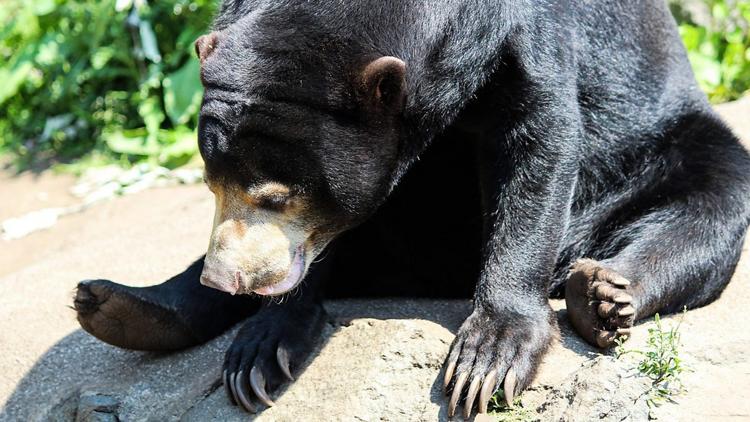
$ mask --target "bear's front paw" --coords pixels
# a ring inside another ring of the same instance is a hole
[[[458,403],[464,398],[464,419],[468,420],[471,415],[475,400],[479,393],[478,409],[480,413],[486,413],[489,400],[504,379],[505,401],[510,405],[516,395],[530,384],[538,366],[556,331],[555,317],[549,308],[542,310],[536,316],[524,315],[511,311],[500,311],[488,310],[477,307],[461,326],[452,344],[445,366],[444,387],[447,393],[452,390],[448,412],[448,417],[453,417]]]
[[[289,304],[284,306],[274,305],[261,309],[255,316],[251,317],[239,331],[234,341],[226,353],[222,377],[225,388],[232,403],[240,406],[249,412],[256,413],[258,409],[256,405],[257,400],[270,407],[274,404],[269,395],[285,382],[294,380],[293,373],[297,371],[314,349],[326,321],[326,312],[320,304],[306,306]]]

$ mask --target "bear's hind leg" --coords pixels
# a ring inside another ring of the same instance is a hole
[[[654,210],[616,231],[601,251],[618,250],[614,255],[599,260],[583,259],[573,264],[567,280],[565,294],[569,318],[576,331],[591,344],[603,348],[611,347],[617,338],[627,336],[632,322],[650,317],[658,312],[669,313],[705,305],[717,299],[729,281],[739,258],[747,224],[745,204],[728,203],[702,208],[697,195],[690,200]]]
[[[631,322],[651,317],[657,312],[670,313],[706,305],[717,299],[730,280],[739,258],[750,217],[750,155],[712,112],[700,112],[682,116],[674,127],[665,132],[666,137],[659,156],[652,157],[640,170],[631,172],[639,178],[624,181],[631,190],[619,193],[626,200],[607,211],[608,215],[581,215],[583,219],[589,218],[594,240],[585,256],[599,261],[583,260],[573,264],[566,283],[566,299],[570,319],[577,331],[592,344],[603,348],[612,346],[616,338],[627,334],[627,328]]]
[[[126,349],[156,351],[178,350],[205,342],[217,336],[233,325],[256,311],[260,305],[260,299],[248,296],[235,296],[201,285],[199,281],[203,266],[203,257],[182,273],[159,285],[139,288],[122,285],[106,280],[89,280],[79,283],[74,301],[77,318],[83,329],[104,342]]]

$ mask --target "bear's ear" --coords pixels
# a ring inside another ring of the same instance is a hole
[[[390,56],[383,56],[370,62],[365,66],[360,75],[361,87],[363,96],[366,101],[391,108],[401,108],[405,97],[406,81],[406,64],[401,59]]]
[[[211,55],[215,48],[218,40],[216,33],[212,33],[205,35],[200,36],[195,42],[195,49],[198,56],[201,64]]]

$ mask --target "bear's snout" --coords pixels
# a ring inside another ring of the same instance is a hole
[[[262,295],[272,295],[281,294],[295,287],[306,272],[306,260],[305,236],[303,232],[290,225],[282,225],[272,221],[225,219],[214,228],[200,281],[204,285],[232,294],[248,294],[252,292]]]
[[[269,183],[253,190],[251,195],[236,188],[228,189],[220,184],[215,184],[212,189],[216,195],[216,211],[213,229],[200,280],[201,284],[232,294],[280,295],[296,287],[305,275],[308,263],[316,251],[310,240],[312,230],[301,211],[305,208],[290,206],[288,199],[282,207],[270,209],[258,204],[267,204],[269,195],[274,197],[288,195],[288,190],[281,185]]]

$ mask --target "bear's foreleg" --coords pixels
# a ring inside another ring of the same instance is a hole
[[[255,312],[262,302],[257,297],[235,296],[201,285],[199,280],[203,267],[203,257],[182,272],[162,284],[146,287],[132,287],[105,280],[87,280],[79,283],[74,301],[77,318],[83,329],[104,342],[127,349],[150,351],[166,351],[182,349],[205,342],[219,335],[233,325]]]
[[[565,94],[574,92],[566,81],[564,71],[550,71],[550,75],[561,76],[559,80],[527,88],[521,101],[522,108],[510,111],[509,123],[497,132],[486,134],[481,141],[479,167],[485,222],[482,270],[476,287],[473,312],[460,327],[446,361],[444,384],[447,391],[452,391],[448,411],[449,416],[453,415],[460,401],[464,400],[464,418],[470,417],[477,396],[479,412],[486,412],[488,401],[501,384],[508,403],[532,382],[538,365],[557,332],[556,319],[547,301],[547,290],[567,223],[576,171],[576,150],[581,131],[575,96]],[[544,87],[545,91],[533,92]]]
[[[258,411],[258,402],[270,406],[274,405],[271,396],[279,386],[289,381],[294,381],[294,374],[299,373],[321,337],[327,316],[322,304],[323,266],[327,266],[328,262],[322,261],[313,265],[298,290],[280,299],[272,299],[262,305],[259,311],[245,322],[226,353],[222,375],[225,388],[231,401],[249,412],[254,413]]]

